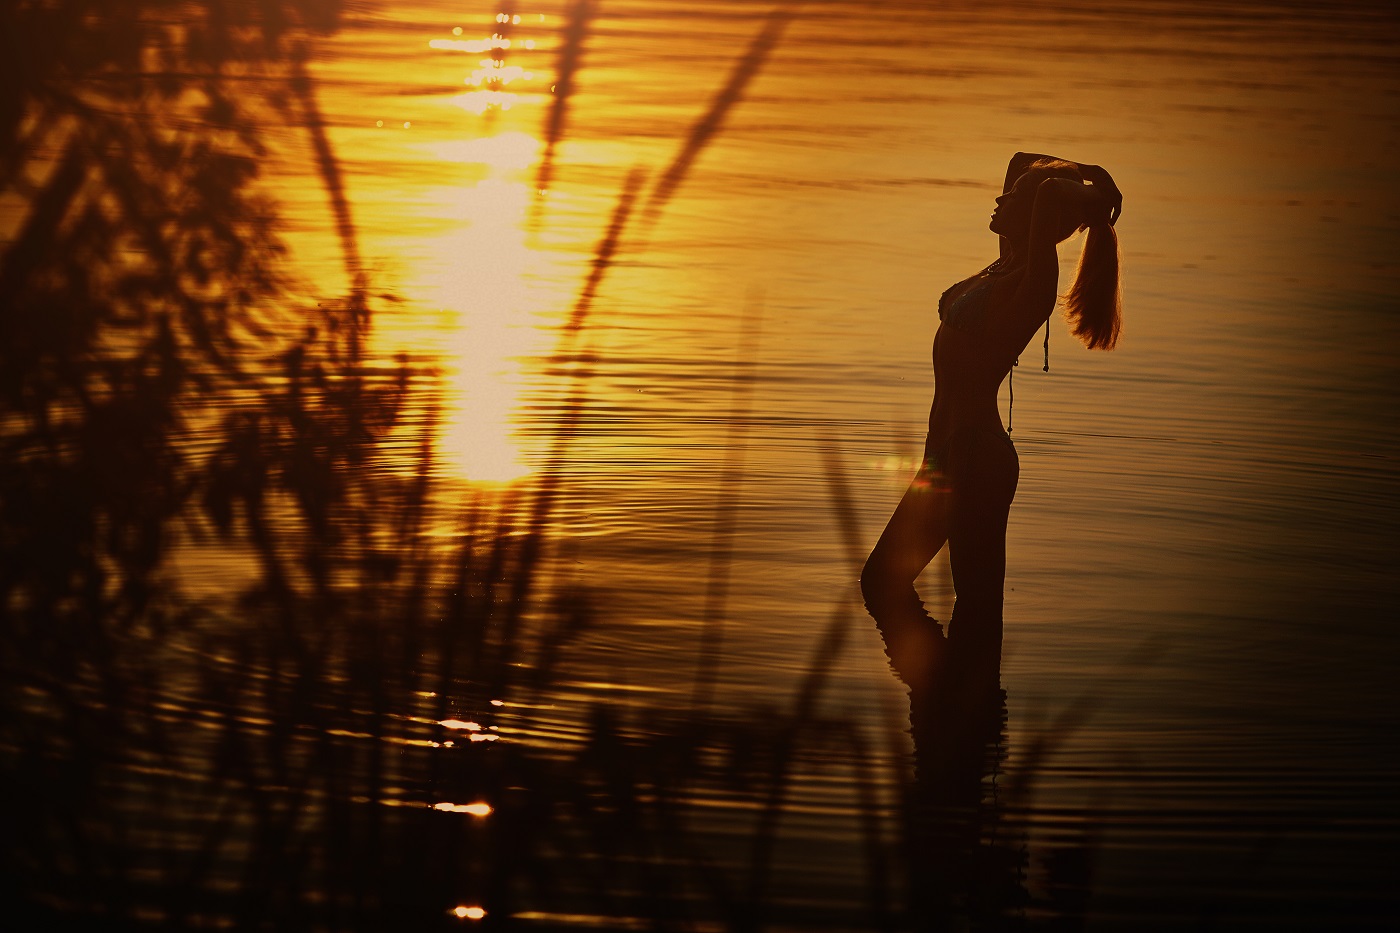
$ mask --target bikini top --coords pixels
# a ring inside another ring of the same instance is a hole
[[[994,280],[990,268],[982,273],[981,279],[966,289],[955,299],[948,301],[946,290],[940,298],[938,308],[940,320],[946,325],[968,333],[980,333],[985,329],[988,301]]]

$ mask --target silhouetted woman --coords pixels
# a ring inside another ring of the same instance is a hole
[[[1088,231],[1076,277],[1065,299],[1068,319],[1075,334],[1090,348],[1112,349],[1117,340],[1120,318],[1118,245],[1113,225],[1121,211],[1122,196],[1104,168],[1019,152],[1013,156],[989,226],[1000,238],[1000,257],[985,269],[947,289],[938,302],[940,321],[933,343],[935,392],[922,464],[868,559],[860,578],[866,605],[879,625],[896,672],[912,687],[929,682],[951,652],[997,668],[1000,654],[1007,518],[1019,475],[1019,459],[998,412],[997,391],[1022,351],[1054,312],[1058,288],[1057,245],[1082,228]],[[913,581],[947,542],[956,599],[946,641],[938,623],[925,613]]]

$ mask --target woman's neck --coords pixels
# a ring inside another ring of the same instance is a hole
[[[999,266],[1000,270],[1009,270],[1017,268],[1023,265],[1026,253],[1026,243],[1008,238],[1004,236],[999,239],[1001,244]]]

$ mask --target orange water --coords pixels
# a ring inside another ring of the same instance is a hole
[[[582,694],[633,695],[635,704],[682,702],[694,660],[745,305],[761,308],[755,389],[738,510],[721,681],[727,703],[789,697],[833,603],[850,599],[857,566],[841,546],[819,450],[829,444],[846,467],[867,548],[907,481],[932,387],[929,354],[937,293],[994,255],[986,220],[1009,154],[1020,148],[1102,163],[1124,190],[1125,328],[1118,352],[1092,355],[1055,325],[1048,375],[1033,345],[1016,380],[1015,433],[1023,468],[1010,531],[1005,664],[1011,757],[1060,710],[1088,695],[1095,710],[1050,759],[1041,798],[1054,810],[1106,806],[1105,921],[1134,903],[1205,917],[1220,897],[1268,915],[1284,891],[1301,904],[1327,904],[1344,888],[1375,892],[1376,852],[1395,841],[1394,683],[1388,669],[1397,601],[1397,241],[1400,189],[1390,163],[1400,136],[1399,20],[1380,5],[1320,9],[1160,2],[1104,11],[1091,4],[807,4],[650,233],[636,232],[604,284],[586,331],[598,355],[564,521],[577,571],[606,594],[607,628],[571,663]],[[430,43],[489,35],[495,8],[430,2],[384,12],[326,43],[316,69],[369,257],[405,306],[379,322],[384,351],[404,347],[452,365],[459,404],[441,443],[463,482],[529,472],[532,428],[555,396],[541,366],[628,170],[662,171],[767,12],[755,3],[611,3],[595,24],[539,228],[526,222],[551,78],[557,6],[522,7],[507,60],[534,74],[511,85],[513,107],[473,114],[457,99],[479,56]],[[880,729],[903,702],[863,614],[850,611],[850,636],[827,703]],[[793,869],[807,883],[839,874],[850,826],[836,819],[796,826],[807,847]],[[925,577],[924,596],[943,619],[953,599],[941,558]],[[302,190],[307,257],[321,255],[317,192]],[[1263,844],[1276,856],[1260,868],[1249,855]],[[840,780],[819,792],[841,801]]]
[[[1090,717],[1060,738],[1042,768],[1031,837],[1050,840],[1085,813],[1104,828],[1094,915],[1103,927],[1171,929],[1203,919],[1299,923],[1380,908],[1400,825],[1394,676],[1400,439],[1396,434],[1400,194],[1392,156],[1400,146],[1400,21],[1384,4],[1313,8],[1243,3],[852,3],[834,1],[797,6],[781,41],[653,226],[632,225],[583,329],[593,357],[583,429],[569,460],[558,569],[588,583],[606,609],[602,628],[566,662],[561,704],[531,726],[564,728],[598,695],[635,705],[684,706],[690,695],[741,360],[755,373],[732,545],[719,703],[739,709],[790,700],[834,607],[847,613],[848,637],[823,703],[883,737],[908,711],[853,591],[859,563],[909,479],[933,387],[929,355],[936,295],[995,255],[986,223],[1009,156],[1019,148],[1103,164],[1124,190],[1125,327],[1115,354],[1088,353],[1056,321],[1047,375],[1034,344],[1016,375],[1014,433],[1023,471],[1010,525],[1003,684],[1008,696],[1007,771],[1074,701],[1089,699]],[[504,27],[493,5],[430,0],[368,12],[317,48],[313,70],[376,291],[395,294],[377,319],[375,354],[407,353],[444,367],[445,424],[439,440],[446,490],[529,480],[562,392],[546,364],[628,171],[663,172],[768,12],[760,3],[607,1],[592,28],[550,190],[536,192],[562,6],[517,4]],[[797,813],[782,829],[780,895],[817,909],[858,898],[853,790],[837,754],[802,771]],[[332,224],[301,127],[269,127],[268,183],[290,213],[289,245],[313,292],[347,287]],[[843,545],[822,450],[835,452],[854,497],[860,537],[854,554]],[[488,98],[471,82],[493,31],[509,38],[510,83]],[[945,558],[927,572],[922,590],[936,618],[952,609]],[[741,352],[744,310],[758,313],[761,333],[751,357]],[[903,737],[873,754],[898,769]]]

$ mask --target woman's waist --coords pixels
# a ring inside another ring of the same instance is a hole
[[[988,378],[950,378],[946,373],[938,372],[935,376],[933,405],[931,413],[941,413],[942,417],[961,423],[970,421],[975,422],[998,417],[1000,384],[1004,380]]]
[[[958,404],[953,405],[936,396],[929,420],[929,433],[931,438],[937,435],[942,440],[962,430],[1005,432],[995,394],[991,394],[983,401],[973,404],[960,400]]]
[[[975,333],[962,329],[943,326],[936,333],[933,348],[933,360],[935,373],[941,376],[999,384],[1013,365],[1017,355],[1001,345],[994,334],[986,331]]]

